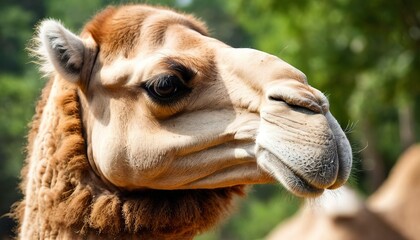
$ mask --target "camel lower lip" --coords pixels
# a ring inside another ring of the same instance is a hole
[[[324,191],[324,189],[320,188],[317,187],[310,184],[300,176],[291,169],[285,164],[283,162],[279,161],[281,165],[283,165],[284,172],[282,174],[287,177],[287,182],[285,187],[296,196],[308,198],[309,197],[316,197],[321,195]]]
[[[320,196],[324,191],[325,189],[314,186],[307,182],[304,178],[300,176],[295,172],[288,166],[280,160],[273,154],[266,150],[260,151],[260,157],[267,159],[262,164],[261,162],[262,168],[266,170],[275,176],[275,178],[279,180],[284,187],[293,194],[299,197],[303,197],[308,198]]]

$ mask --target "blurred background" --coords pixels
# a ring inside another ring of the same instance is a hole
[[[235,47],[251,47],[276,55],[303,71],[307,76],[310,84],[324,92],[330,99],[332,112],[346,131],[352,143],[355,156],[353,174],[349,184],[362,195],[367,196],[377,189],[384,180],[401,152],[420,139],[420,1],[412,0],[391,1],[387,0],[347,0],[323,1],[297,0],[293,1],[277,0],[254,1],[238,0],[186,0],[168,1],[161,0],[146,3],[170,6],[185,12],[192,13],[207,23],[211,35]],[[1,0],[0,5],[0,203],[0,239],[7,239],[12,233],[14,223],[7,215],[13,202],[17,201],[21,196],[17,188],[19,173],[24,158],[25,138],[38,96],[46,80],[41,78],[25,49],[37,23],[44,18],[60,19],[66,26],[76,32],[80,31],[84,23],[98,11],[108,4],[119,4],[125,1],[93,0]],[[248,199],[239,201],[236,214],[211,232],[201,235],[197,239],[261,239],[280,222],[295,212],[301,201],[290,196],[278,185],[252,187]]]

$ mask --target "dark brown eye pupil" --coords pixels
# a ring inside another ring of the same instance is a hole
[[[165,78],[158,82],[153,86],[153,89],[156,94],[161,97],[167,97],[173,94],[177,91],[177,87],[172,78]]]
[[[141,87],[144,88],[151,99],[152,100],[157,103],[163,105],[174,103],[191,92],[191,88],[189,88],[180,77],[174,74],[170,74],[164,75],[155,76],[155,77],[147,82]]]

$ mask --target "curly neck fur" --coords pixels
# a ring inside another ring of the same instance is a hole
[[[74,239],[115,238],[168,239],[191,238],[197,234],[212,227],[223,217],[228,214],[235,196],[244,194],[243,186],[209,190],[190,190],[162,191],[154,190],[131,192],[110,190],[92,170],[87,159],[86,148],[87,144],[83,136],[83,129],[80,113],[80,105],[76,86],[55,77],[45,86],[32,123],[27,150],[28,154],[22,174],[21,189],[25,198],[15,206],[13,213],[19,224],[18,237],[24,239]]]

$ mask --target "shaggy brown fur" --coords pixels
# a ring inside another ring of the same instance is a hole
[[[85,237],[92,236],[109,238],[118,236],[118,238],[135,236],[154,239],[190,237],[215,225],[222,217],[228,213],[234,196],[244,194],[242,186],[210,190],[192,190],[164,191],[150,190],[131,192],[112,191],[93,173],[86,156],[86,149],[80,115],[80,108],[76,87],[61,80],[56,80],[60,86],[60,96],[55,99],[54,120],[51,124],[54,130],[44,137],[43,146],[34,146],[34,139],[38,137],[44,107],[50,95],[52,80],[45,87],[34,118],[29,136],[28,153],[27,162],[33,153],[48,148],[47,156],[42,156],[38,163],[45,161],[45,165],[36,168],[37,184],[36,199],[31,199],[31,206],[25,206],[25,199],[16,206],[14,213],[17,221],[21,222],[24,214],[30,214],[34,217],[32,224],[44,226],[33,237],[37,239],[64,237],[62,230],[72,229],[64,236],[74,238],[78,233]],[[27,182],[29,161],[22,172],[23,181],[21,185],[22,192],[25,193]]]

